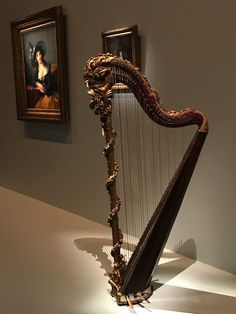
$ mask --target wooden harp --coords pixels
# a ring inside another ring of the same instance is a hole
[[[152,89],[144,75],[128,61],[108,54],[104,54],[95,57],[88,60],[84,70],[84,79],[88,88],[88,92],[92,97],[90,104],[90,108],[94,110],[95,114],[99,115],[104,133],[106,144],[104,150],[104,154],[107,160],[108,172],[108,177],[106,185],[110,198],[110,212],[108,220],[112,230],[112,235],[113,247],[111,253],[114,260],[112,273],[108,276],[112,289],[112,295],[115,296],[118,304],[132,304],[139,303],[149,298],[152,293],[151,278],[155,264],[158,263],[180,207],[203,145],[208,131],[208,122],[204,113],[194,109],[187,109],[180,111],[166,110],[161,103],[158,92]],[[151,120],[160,125],[170,128],[177,128],[189,125],[197,125],[197,130],[181,161],[160,200],[160,201],[146,227],[129,261],[126,263],[121,252],[121,248],[123,241],[123,235],[119,225],[118,213],[120,208],[120,200],[117,194],[116,179],[118,172],[118,166],[115,160],[114,152],[115,132],[112,125],[112,98],[113,92],[112,87],[118,83],[125,84],[134,95],[140,105]]]

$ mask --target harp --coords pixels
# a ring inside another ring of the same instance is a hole
[[[179,210],[196,164],[208,131],[208,122],[205,114],[195,109],[185,109],[181,111],[166,110],[161,103],[158,92],[152,89],[144,75],[128,61],[108,54],[103,54],[88,60],[84,70],[84,79],[88,88],[88,92],[92,97],[90,108],[94,110],[95,114],[99,115],[106,142],[104,149],[104,154],[107,160],[108,174],[106,185],[110,199],[110,213],[107,221],[111,225],[113,246],[111,253],[114,260],[112,273],[108,275],[112,289],[112,295],[116,297],[118,305],[139,303],[149,298],[152,294],[151,279],[154,266],[158,263]],[[164,127],[177,128],[189,125],[197,125],[197,130],[166,189],[162,196],[141,237],[130,259],[126,262],[121,252],[123,241],[123,234],[120,228],[118,214],[121,206],[121,202],[117,194],[116,180],[118,172],[118,166],[115,159],[114,146],[116,135],[112,125],[112,100],[113,92],[112,87],[118,83],[126,84],[148,117],[156,123]]]

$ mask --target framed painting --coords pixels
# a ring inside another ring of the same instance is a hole
[[[131,62],[133,65],[140,66],[140,46],[138,32],[138,26],[134,24],[134,26],[111,30],[106,31],[102,33],[103,53],[110,53],[113,55],[121,57]],[[119,89],[124,89],[128,87],[120,83],[117,83],[114,88]]]
[[[64,32],[64,19],[62,10],[62,6],[57,6],[26,17],[15,21],[11,21],[12,44],[14,65],[17,112],[17,118],[21,120],[58,122],[65,123],[69,122],[69,113],[67,88],[66,65],[65,39]]]
[[[138,26],[134,24],[134,26],[113,30],[102,32],[103,48],[103,53],[110,53],[116,56],[119,56],[129,61],[136,66],[140,66],[139,40],[138,35]]]

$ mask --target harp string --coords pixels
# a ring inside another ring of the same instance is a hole
[[[132,227],[131,223],[130,214],[132,217],[132,212],[130,213],[128,209],[130,207],[132,211],[132,199],[133,198],[127,197],[131,195],[130,187],[131,185],[131,174],[130,155],[129,146],[127,149],[127,143],[128,141],[127,136],[129,136],[127,130],[128,126],[127,121],[127,114],[125,114],[124,106],[127,106],[127,99],[126,95],[118,90],[117,89],[113,96],[113,119],[114,127],[117,133],[116,150],[117,160],[119,167],[119,174],[117,180],[117,189],[121,199],[120,223],[124,234],[124,243],[125,251],[124,256],[129,260],[130,242],[129,235],[133,233],[133,231],[129,229]],[[126,154],[123,153],[126,149]]]
[[[127,243],[133,242],[134,238],[139,239],[143,231],[145,226],[154,210],[162,193],[163,187],[161,170],[163,159],[160,154],[160,127],[154,123],[149,119],[141,108],[135,97],[130,93],[123,93],[116,89],[113,99],[113,119],[114,127],[117,132],[116,151],[119,167],[119,173],[117,181],[117,188],[120,194],[121,200],[120,222],[124,233],[124,242]],[[130,253],[131,250],[131,244],[127,244],[127,248]],[[126,259],[129,259],[129,253]]]
[[[120,220],[121,222],[124,238],[124,244],[125,244],[124,248],[128,251],[129,251],[129,229],[127,213],[126,207],[127,208],[126,188],[125,184],[123,184],[125,175],[124,171],[124,154],[122,154],[124,143],[123,139],[122,124],[122,110],[121,106],[122,104],[121,97],[119,97],[119,95],[120,91],[118,89],[114,95],[113,99],[113,101],[115,97],[115,102],[114,106],[115,110],[115,115],[113,115],[116,119],[115,129],[117,133],[116,152],[117,150],[117,160],[119,167],[119,174],[117,180],[117,188],[119,195],[121,199],[121,209],[120,215],[123,219]],[[123,252],[121,253],[124,255],[126,262],[127,260],[127,256],[128,255]]]
[[[118,194],[121,199],[121,209],[119,213],[121,228],[124,233],[124,244],[122,253],[128,261],[138,240],[157,205],[179,162],[188,143],[185,133],[186,128],[176,129],[163,128],[150,120],[140,106],[134,95],[126,90],[115,89],[112,102],[113,108],[113,122],[117,135],[115,148],[115,152],[119,168],[119,172],[117,180],[117,186]]]
[[[145,215],[144,208],[144,204],[143,189],[145,186],[145,182],[143,176],[143,148],[143,136],[144,132],[143,128],[142,121],[140,118],[140,116],[137,105],[135,107],[135,121],[137,121],[136,126],[136,139],[139,139],[136,144],[138,149],[137,150],[137,171],[138,181],[136,193],[138,201],[139,216],[140,216],[138,232],[136,236],[138,237],[141,232],[141,227],[144,222],[144,213]]]

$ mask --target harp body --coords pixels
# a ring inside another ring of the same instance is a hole
[[[108,173],[108,177],[106,185],[110,198],[110,213],[108,217],[108,222],[111,226],[112,232],[113,247],[111,253],[114,260],[112,273],[109,276],[109,281],[112,287],[112,293],[116,298],[118,304],[130,304],[139,303],[149,298],[152,293],[151,283],[151,277],[155,264],[158,263],[179,210],[196,164],[208,131],[208,122],[206,116],[201,112],[195,109],[187,109],[180,111],[166,110],[161,103],[158,92],[152,89],[144,75],[140,73],[138,69],[129,62],[118,57],[113,56],[109,54],[105,54],[90,59],[85,66],[84,74],[84,78],[90,94],[92,98],[90,106],[96,114],[100,116],[102,128],[104,132],[106,143],[104,150],[104,154],[107,160]],[[179,165],[146,227],[128,263],[125,262],[121,252],[121,248],[123,241],[123,235],[120,229],[118,213],[120,209],[121,202],[117,194],[116,181],[118,173],[118,166],[115,159],[114,148],[116,134],[112,125],[112,87],[117,83],[122,83],[128,86],[149,118],[156,123],[165,127],[173,128],[182,127],[189,125],[197,125],[197,130]]]

